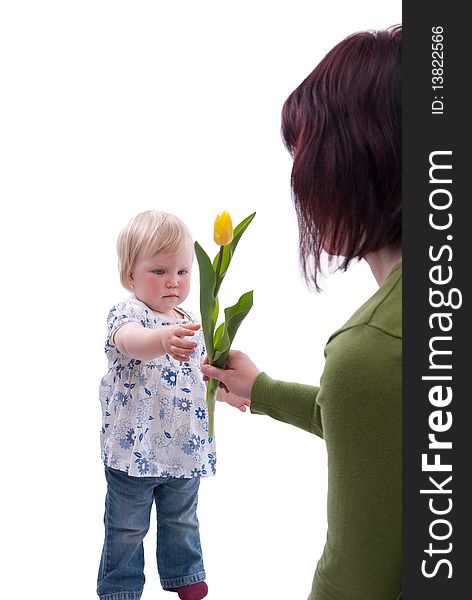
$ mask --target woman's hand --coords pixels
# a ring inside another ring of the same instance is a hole
[[[169,354],[176,360],[183,362],[189,361],[189,356],[195,349],[197,343],[183,338],[194,335],[194,331],[199,329],[200,325],[196,323],[189,323],[185,324],[172,325],[161,329],[161,343],[165,354]]]
[[[250,406],[251,400],[242,398],[228,391],[228,389],[220,382],[220,386],[217,391],[217,400],[220,401],[225,402],[234,407],[238,409],[242,412],[246,412],[247,408]]]
[[[246,412],[247,409],[250,405],[250,400],[248,399],[242,398],[230,392],[222,382],[220,382],[218,387],[216,399],[219,401],[225,402],[234,407],[238,409],[242,412]],[[202,361],[201,366],[208,364],[208,358],[206,355]],[[204,375],[203,378],[206,383],[209,379],[209,377]]]
[[[244,411],[249,404],[253,385],[260,371],[247,355],[239,351],[230,350],[225,370],[209,365],[206,357],[201,368],[204,378],[212,378],[220,381],[220,388],[223,387],[223,393],[219,392],[218,399],[223,400],[243,411]]]

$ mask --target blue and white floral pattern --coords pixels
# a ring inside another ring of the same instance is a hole
[[[105,347],[109,368],[100,385],[100,400],[102,408],[101,448],[103,461],[108,466],[138,477],[171,477],[186,478],[201,477],[216,474],[216,455],[214,438],[208,438],[207,410],[205,400],[205,389],[200,372],[200,361],[205,352],[202,331],[197,331],[192,339],[198,343],[188,362],[175,361],[169,354],[147,362],[125,356],[114,346],[113,337],[118,328],[127,323],[135,322],[152,329],[195,320],[192,315],[180,309],[186,318],[174,319],[153,311],[133,295],[112,308],[108,316],[107,337]]]

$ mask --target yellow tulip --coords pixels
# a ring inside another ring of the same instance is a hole
[[[223,211],[222,214],[217,216],[214,225],[214,240],[216,244],[220,246],[224,246],[230,243],[233,239],[234,234],[233,229],[231,218],[227,211]]]

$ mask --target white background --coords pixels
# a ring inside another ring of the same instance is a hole
[[[334,44],[355,31],[389,26],[401,22],[401,0],[289,1],[87,1],[8,1],[0,4],[1,151],[2,363],[2,507],[3,587],[11,580],[17,598],[93,600],[101,546],[105,485],[99,453],[100,412],[97,385],[107,366],[103,349],[106,316],[110,307],[125,296],[116,270],[115,241],[120,228],[135,214],[150,207],[174,212],[187,222],[196,240],[212,255],[218,250],[212,241],[213,220],[220,211],[229,210],[235,224],[255,210],[258,215],[243,236],[222,289],[222,305],[233,303],[241,293],[254,288],[254,308],[239,330],[235,344],[273,377],[317,385],[323,366],[323,350],[326,340],[377,287],[365,263],[325,280],[323,295],[309,293],[300,275],[297,254],[297,226],[289,189],[291,161],[280,139],[280,110],[285,99]],[[306,599],[326,535],[326,455],[323,440],[267,418],[240,413],[221,403],[217,406],[218,475],[202,481],[199,514],[211,600]],[[153,557],[154,527],[146,538],[146,586],[143,599],[174,597],[160,589]],[[186,306],[198,313],[198,268],[195,263],[192,293]]]

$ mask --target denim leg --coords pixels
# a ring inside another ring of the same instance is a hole
[[[205,579],[205,575],[200,540],[198,519],[196,514],[200,479],[174,479],[170,478],[156,488],[155,493],[157,516],[157,561],[161,584],[164,589],[169,589],[197,583]]]
[[[155,479],[132,477],[123,472],[106,467],[105,472],[107,483],[107,492],[105,504],[105,537],[98,576],[97,593],[102,600],[139,600],[144,586],[144,553],[143,540],[149,528],[150,515],[155,485]]]

